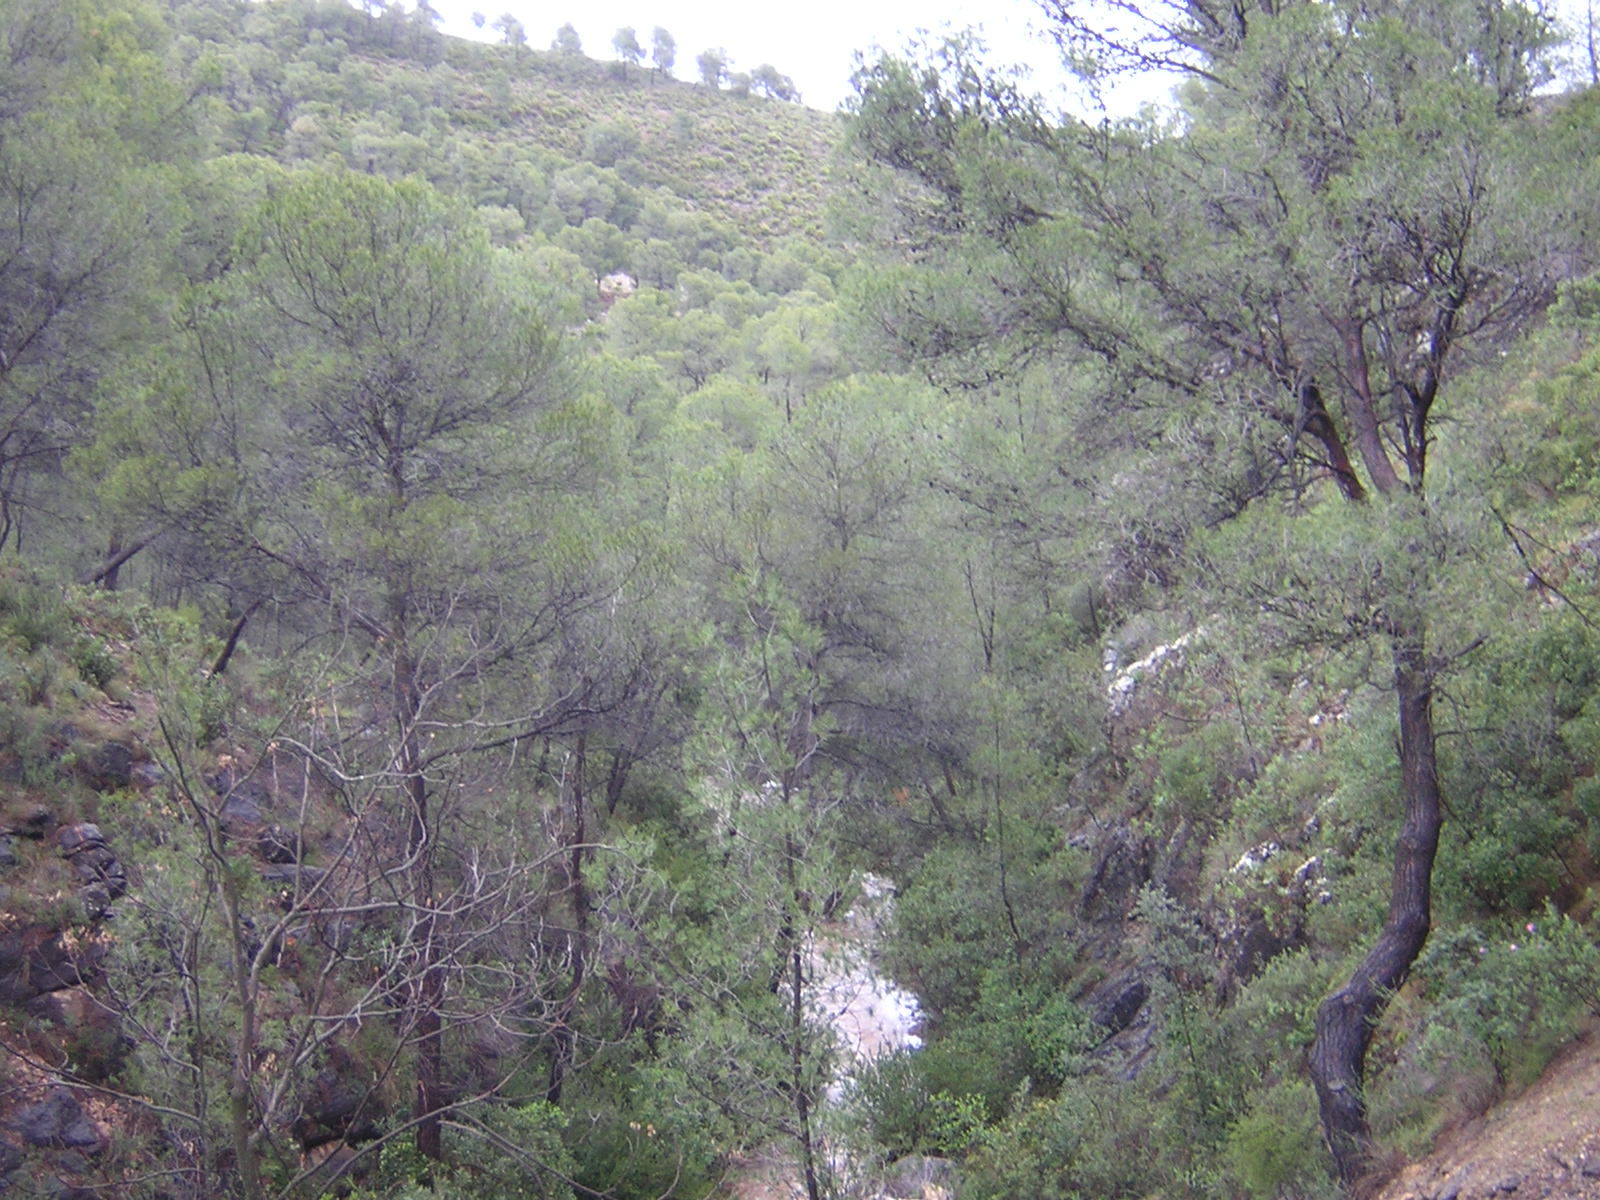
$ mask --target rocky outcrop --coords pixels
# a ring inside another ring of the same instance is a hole
[[[302,1098],[300,1114],[293,1123],[292,1130],[304,1149],[309,1150],[332,1142],[357,1143],[377,1137],[379,1122],[383,1114],[371,1075],[348,1050],[336,1045],[330,1050],[326,1064],[311,1081]]]
[[[31,1038],[35,1051],[42,1061],[68,1063],[75,1077],[91,1083],[103,1082],[113,1077],[123,1066],[131,1046],[118,1013],[96,998],[88,988],[72,987],[37,995],[25,1005],[25,1010],[34,1023]]]
[[[30,923],[0,931],[0,1003],[23,1006],[41,994],[81,985],[96,977],[105,949],[96,939],[80,939],[52,924]]]
[[[1129,1027],[1144,1008],[1149,995],[1149,988],[1143,977],[1137,971],[1130,971],[1115,977],[1100,986],[1088,999],[1087,1006],[1092,1020],[1103,1032],[1106,1039],[1113,1037]]]
[[[87,822],[62,827],[56,834],[57,849],[73,868],[78,878],[86,910],[91,919],[105,915],[111,902],[126,894],[128,887],[126,870],[108,846],[99,827]]]
[[[64,1087],[51,1088],[44,1100],[18,1108],[6,1122],[27,1145],[42,1149],[69,1149],[92,1155],[100,1153],[106,1145],[98,1129],[86,1114],[73,1091]]]
[[[1079,920],[1090,923],[1121,923],[1131,913],[1142,889],[1151,879],[1153,853],[1148,839],[1138,837],[1127,826],[1119,826],[1101,840],[1095,851],[1094,865],[1081,893],[1078,909]]]

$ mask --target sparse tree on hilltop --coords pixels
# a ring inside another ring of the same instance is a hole
[[[708,48],[699,55],[696,61],[700,77],[705,86],[715,89],[721,88],[727,76],[731,61],[726,50],[721,48]]]
[[[505,43],[512,48],[516,56],[520,58],[521,53],[527,42],[526,30],[523,24],[510,13],[506,13],[495,20],[492,27],[501,33]]]
[[[612,40],[612,44],[617,53],[619,60],[625,64],[639,66],[645,53],[638,40],[636,30],[632,27],[624,27],[617,30]]]
[[[792,78],[782,74],[770,64],[761,64],[750,73],[750,87],[758,93],[782,101],[797,101],[800,97]]]
[[[676,59],[676,43],[670,32],[661,26],[656,26],[652,34],[652,62],[658,72],[670,74]]]
[[[567,56],[577,56],[582,54],[582,46],[577,30],[570,22],[561,26],[557,31],[551,47],[554,52]]]

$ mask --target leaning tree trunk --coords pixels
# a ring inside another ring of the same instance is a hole
[[[1442,824],[1442,805],[1436,765],[1436,742],[1431,710],[1433,681],[1421,627],[1394,634],[1394,677],[1397,691],[1404,818],[1395,849],[1390,903],[1386,922],[1376,943],[1345,984],[1326,997],[1318,1011],[1310,1062],[1323,1128],[1341,1182],[1348,1190],[1358,1184],[1371,1165],[1371,1138],[1364,1092],[1365,1059],[1376,1023],[1394,992],[1402,984],[1426,941],[1430,925],[1431,874]]]

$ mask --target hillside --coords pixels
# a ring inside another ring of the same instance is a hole
[[[1041,110],[963,40],[865,64],[848,118],[563,53],[442,39],[423,9],[327,0],[0,0],[0,686],[0,1181],[52,1197],[691,1200],[786,1191],[813,1200],[1319,1199],[1585,1188],[1592,1029],[1600,1014],[1600,485],[1597,92],[1545,93],[1561,35],[1521,5],[1292,3],[1250,17],[1203,0],[1133,42],[1057,11],[1059,38],[1105,73],[1183,52],[1183,115],[1083,123]]]
[[[520,46],[483,44],[443,37],[425,25],[371,20],[342,3],[307,2],[242,9],[243,22],[224,17],[229,5],[198,2],[174,6],[176,18],[193,30],[185,49],[202,71],[223,76],[214,151],[264,151],[293,160],[336,154],[354,168],[398,176],[420,171],[434,181],[520,213],[536,229],[544,199],[525,194],[528,184],[587,165],[584,184],[611,193],[607,202],[585,198],[586,216],[603,218],[628,231],[647,200],[725,221],[753,249],[767,250],[787,235],[815,239],[821,234],[839,118],[742,91],[689,84],[650,69]]]
[[[489,147],[531,143],[555,150],[569,158],[616,167],[630,185],[667,191],[690,209],[707,212],[738,227],[742,240],[763,250],[787,235],[820,239],[832,187],[829,181],[842,127],[840,118],[796,104],[714,90],[653,72],[531,50],[511,65],[509,94],[478,82],[495,70],[497,48],[461,45],[446,60],[463,70],[462,86],[450,99],[450,120],[456,136],[481,136]]]

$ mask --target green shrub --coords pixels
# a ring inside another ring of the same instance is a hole
[[[58,591],[10,572],[0,574],[0,624],[20,642],[25,652],[32,653],[45,646],[66,644],[71,630],[65,605]]]
[[[1543,920],[1494,929],[1467,926],[1448,938],[1435,939],[1419,964],[1417,973],[1436,1002],[1424,1039],[1461,1034],[1477,1046],[1488,1061],[1500,1090],[1527,1085],[1542,1071],[1562,1041],[1570,1037],[1581,1014],[1600,1012],[1600,950],[1581,927],[1550,909]]]
[[[119,672],[120,666],[102,639],[82,633],[74,640],[71,657],[74,667],[83,680],[103,690],[109,685]]]
[[[872,1142],[883,1149],[889,1159],[929,1150],[932,1144],[931,1100],[916,1052],[898,1051],[878,1058],[859,1070],[850,1094],[850,1107],[860,1118]]]
[[[355,1195],[370,1200],[569,1200],[573,1193],[565,1182],[574,1167],[561,1142],[566,1116],[560,1109],[541,1100],[518,1106],[489,1108],[482,1115],[483,1136],[447,1130],[444,1165],[437,1164],[419,1155],[411,1138],[400,1139],[384,1147],[372,1176]]]
[[[1309,1084],[1299,1080],[1286,1083],[1257,1096],[1248,1111],[1230,1126],[1224,1153],[1228,1170],[1252,1200],[1315,1200],[1337,1196],[1338,1190],[1327,1169],[1328,1157],[1324,1150],[1317,1119],[1317,1102]]]
[[[1144,1076],[1130,1084],[1092,1075],[1074,1079],[1056,1100],[1019,1104],[1014,1115],[989,1131],[963,1166],[963,1200],[1098,1200],[1149,1195],[1158,1190],[1165,1170],[1163,1148],[1151,1142],[1151,1120],[1159,1102]]]

